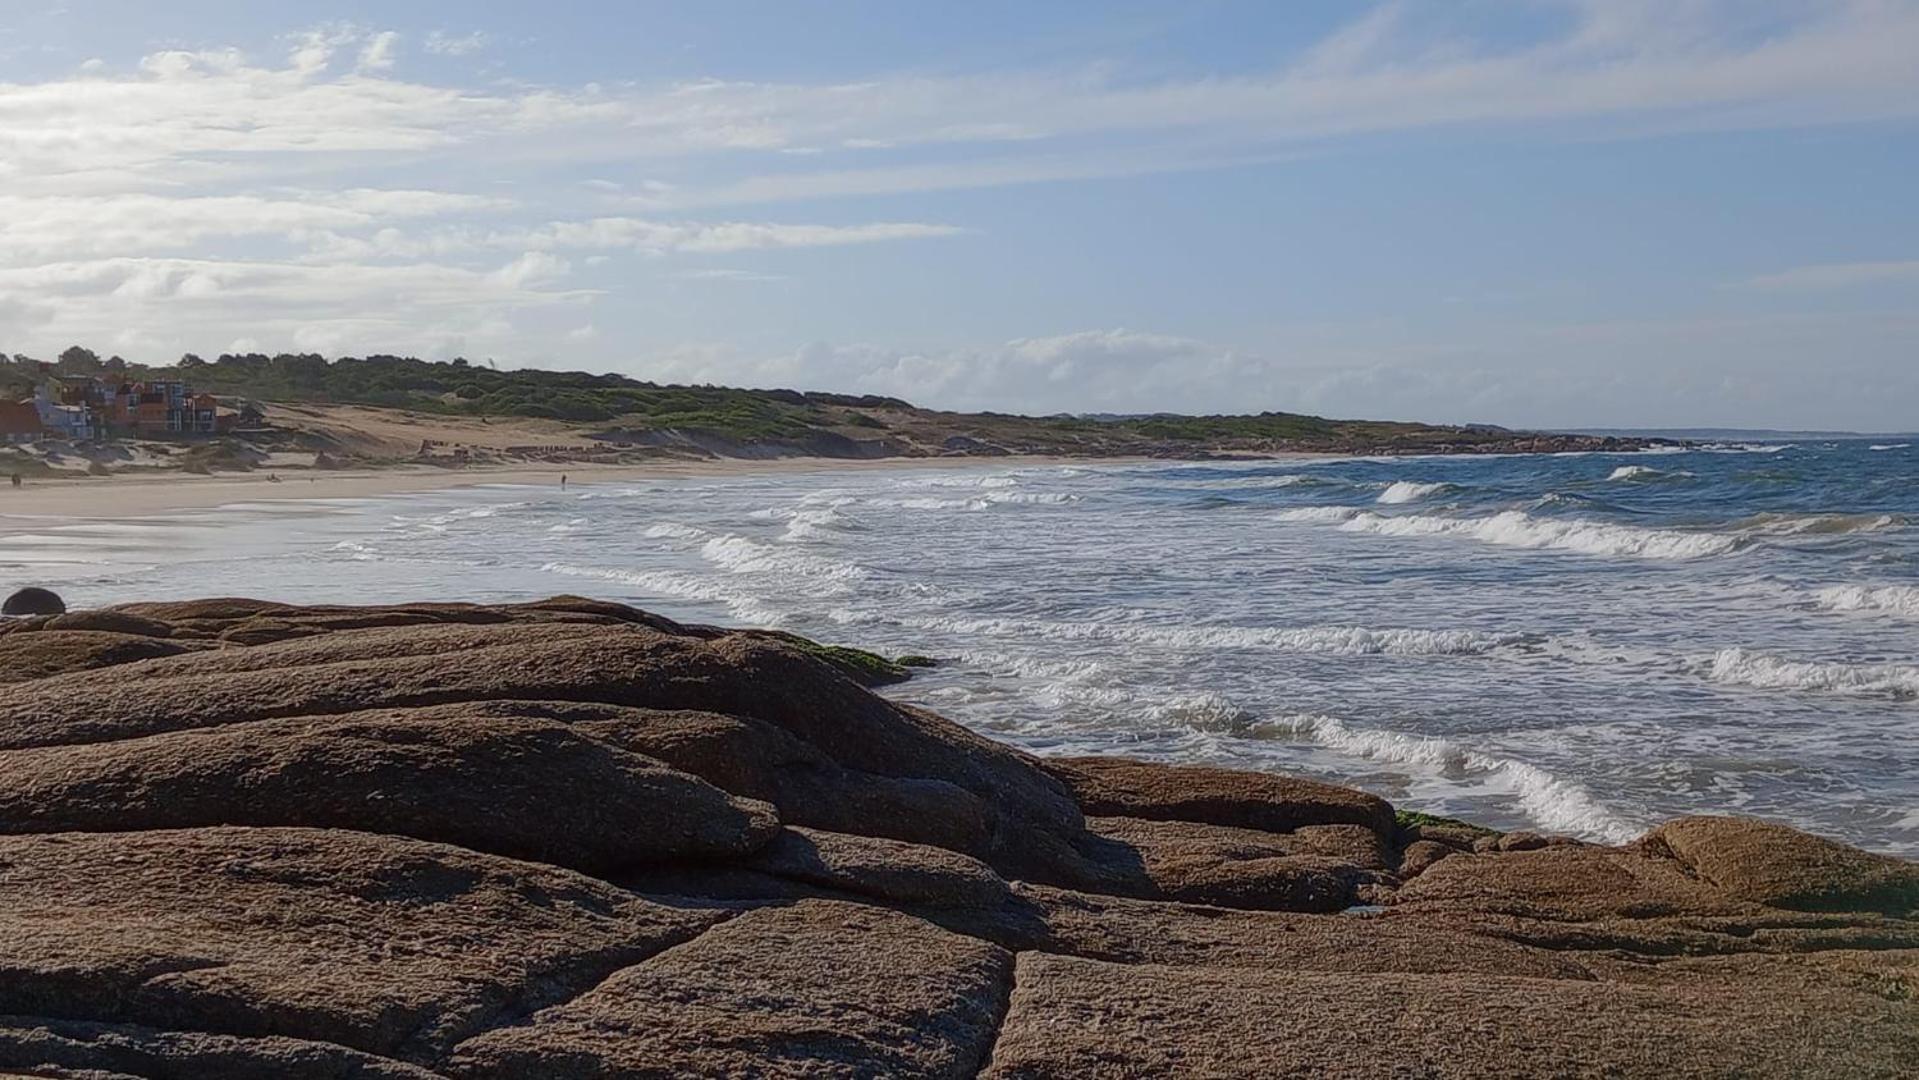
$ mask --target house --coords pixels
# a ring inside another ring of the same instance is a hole
[[[194,392],[183,380],[161,379],[134,382],[95,378],[85,392],[86,402],[101,412],[106,428],[116,433],[150,437],[174,435],[209,435],[232,429],[238,416],[233,410],[223,408],[215,395]]]
[[[82,398],[79,404],[64,403],[73,394],[67,386],[42,383],[31,402],[46,436],[79,441],[93,440],[98,429],[93,408]]]
[[[39,412],[32,401],[0,402],[0,443],[13,444],[34,442],[47,434],[41,422]]]

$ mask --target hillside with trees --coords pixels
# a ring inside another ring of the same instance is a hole
[[[151,367],[75,346],[48,362],[19,354],[0,366],[0,387],[11,399],[25,394],[43,376],[124,373],[128,379],[176,378],[221,397],[265,404],[361,406],[456,418],[524,418],[559,422],[583,437],[614,445],[674,447],[723,456],[815,455],[839,458],[1011,453],[1185,457],[1294,451],[1389,453],[1444,453],[1632,447],[1634,441],[1522,433],[1487,427],[1334,419],[1276,411],[1230,416],[1025,416],[928,410],[896,398],[786,389],[742,389],[703,385],[665,385],[615,374],[500,368],[459,359],[443,362],[387,355],[330,359],[316,354],[224,354],[209,360],[190,353],[171,366]]]

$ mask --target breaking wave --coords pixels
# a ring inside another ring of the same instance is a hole
[[[1879,531],[1904,525],[1904,519],[1890,514],[1857,513],[1853,514],[1817,513],[1793,514],[1762,512],[1739,522],[1740,527],[1756,533],[1775,535],[1831,535]]]
[[[1902,585],[1882,586],[1844,585],[1819,589],[1814,594],[1814,605],[1823,610],[1849,612],[1855,611],[1886,612],[1902,615],[1919,616],[1919,587]]]
[[[1670,472],[1649,466],[1635,464],[1621,466],[1613,470],[1606,479],[1610,482],[1649,482],[1672,479],[1691,479],[1695,474],[1683,470]]]
[[[739,536],[727,535],[710,538],[700,548],[700,557],[730,572],[744,574],[776,574],[810,579],[818,585],[837,592],[848,591],[853,583],[867,579],[871,573],[861,566],[774,547]]]
[[[1443,482],[1425,483],[1406,481],[1399,481],[1391,484],[1377,497],[1376,502],[1383,504],[1401,504],[1415,501],[1450,489],[1454,486]]]
[[[1027,619],[936,616],[892,620],[912,628],[972,636],[1025,637],[1059,641],[1101,640],[1185,650],[1210,649],[1255,649],[1348,655],[1445,656],[1478,656],[1509,648],[1543,644],[1540,635],[1478,631],[1324,626],[1295,628],[1211,626],[1157,626],[1111,621],[1054,622]],[[842,609],[830,615],[840,622],[865,622],[875,617],[863,611]]]
[[[1302,474],[1283,474],[1271,476],[1253,476],[1192,480],[1161,481],[1161,485],[1184,488],[1214,490],[1261,490],[1329,484],[1333,482],[1325,478]]]
[[[1789,660],[1741,648],[1722,649],[1701,666],[1707,678],[1723,684],[1760,688],[1834,692],[1852,694],[1885,694],[1903,700],[1919,697],[1919,666],[1825,663]]]
[[[1913,445],[1909,443],[1899,443],[1897,444],[1880,444],[1872,445],[1868,448],[1874,452],[1883,452],[1908,449]]]
[[[1441,773],[1454,783],[1466,776],[1511,793],[1524,814],[1546,830],[1621,844],[1636,837],[1640,830],[1602,807],[1583,786],[1523,762],[1482,753],[1443,738],[1386,731],[1356,729],[1329,715],[1302,715],[1261,722],[1259,727],[1277,734],[1301,736],[1349,756]]]
[[[785,621],[785,614],[767,606],[757,598],[735,592],[712,580],[695,575],[669,570],[640,571],[549,562],[540,567],[541,571],[564,576],[602,580],[629,586],[649,595],[724,604],[732,617],[751,625],[777,626]]]
[[[1746,538],[1718,533],[1653,529],[1583,520],[1537,518],[1520,511],[1507,511],[1485,518],[1453,518],[1429,516],[1385,516],[1363,511],[1347,517],[1340,529],[1396,537],[1443,536],[1462,537],[1504,546],[1571,551],[1591,555],[1680,560],[1729,554],[1746,545]]]
[[[1347,506],[1321,506],[1319,507],[1304,507],[1281,511],[1275,515],[1275,520],[1291,522],[1343,522],[1349,520],[1362,513],[1359,508]]]

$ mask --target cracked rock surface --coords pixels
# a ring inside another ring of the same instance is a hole
[[[1919,1075],[1919,866],[1748,818],[1682,817],[1618,848],[1395,815],[1378,797],[1307,779],[1101,758],[1042,761],[869,690],[834,655],[776,635],[687,625],[608,602],[560,597],[532,604],[299,607],[240,599],[172,602],[0,621],[0,1076],[87,1078],[926,1077],[1604,1076],[1905,1077]]]

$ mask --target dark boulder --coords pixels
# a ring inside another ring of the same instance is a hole
[[[66,605],[58,595],[46,589],[38,587],[26,587],[13,592],[0,606],[0,616],[60,615],[66,612]]]

